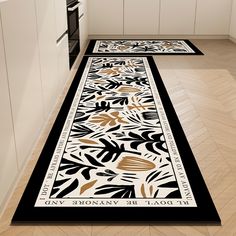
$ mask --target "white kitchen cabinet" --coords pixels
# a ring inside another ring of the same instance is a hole
[[[80,0],[80,4],[81,3],[79,7],[80,23],[80,46],[82,50],[86,45],[88,38],[88,15],[87,4],[87,0]]]
[[[124,34],[131,35],[153,35],[158,34],[159,22],[159,0],[124,0]]]
[[[87,25],[88,25],[86,14],[84,12],[84,14],[80,19],[80,42],[81,52],[85,46],[86,48],[86,45],[88,37],[88,29]]]
[[[196,22],[196,28],[195,33],[201,35],[228,35],[229,33],[230,18],[231,12],[231,0],[197,0]]]
[[[57,69],[57,47],[56,43],[58,30],[56,30],[55,15],[55,11],[54,0],[36,0],[36,6],[37,26],[39,46],[39,52],[40,64],[42,87],[44,103],[45,117],[47,118],[51,111],[53,106],[55,105],[56,98],[58,97],[58,87],[60,82],[58,78]]]
[[[55,8],[54,12],[53,13],[53,18],[55,15],[56,21],[56,33],[57,39],[60,38],[67,29],[67,11],[66,0],[54,0]]]
[[[161,0],[160,19],[160,34],[175,34],[180,35],[189,34],[193,34],[194,32],[195,11],[196,7],[196,0],[180,0],[176,1],[172,0]]]
[[[79,3],[80,1],[79,10],[79,16],[81,17],[82,14],[86,15],[87,13],[87,1],[85,0],[80,0]]]
[[[11,0],[1,4],[1,11],[3,34],[6,57],[6,61],[7,67],[10,92],[10,97],[12,108],[12,112],[16,145],[16,149],[19,166],[21,168],[30,152],[41,130],[44,120],[43,106],[42,87],[40,76],[39,49],[38,46],[37,30],[35,10],[35,0]]]
[[[234,38],[235,40],[236,38],[236,0],[233,0],[232,9],[231,19],[230,30],[230,36]]]
[[[89,34],[92,35],[98,35],[98,34],[102,35],[106,34],[109,35],[119,35],[123,34],[123,0],[90,0],[88,1],[88,5],[89,13],[88,11],[89,27]]]
[[[68,36],[67,34],[58,42],[57,47],[57,52],[58,74],[59,88],[60,92],[63,89],[69,74],[69,57],[68,40]]]
[[[0,17],[0,108],[1,112],[0,113],[0,142],[1,146],[0,151],[0,190],[0,212],[1,212],[3,204],[10,188],[15,179],[18,172],[15,146],[12,119],[10,103],[7,75],[5,59],[4,50],[2,30],[1,23],[1,14]]]

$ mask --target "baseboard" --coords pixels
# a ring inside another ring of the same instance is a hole
[[[91,39],[229,39],[229,35],[89,35],[88,38]]]
[[[229,36],[229,40],[233,42],[234,43],[236,43],[236,38]]]

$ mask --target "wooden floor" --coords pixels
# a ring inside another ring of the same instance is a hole
[[[10,221],[22,193],[42,147],[54,119],[52,116],[52,119],[40,140],[24,173],[23,177],[19,182],[11,199],[0,221],[0,235],[6,235],[13,236],[17,235],[26,236],[64,236],[69,235],[84,236],[91,235],[110,236],[114,235],[119,236],[152,236],[156,235],[164,236],[168,235],[173,236],[182,236],[186,235],[197,236],[230,236],[236,235],[236,118],[236,45],[227,40],[191,40],[204,52],[205,56],[156,56],[155,59],[163,79],[195,156],[218,211],[222,220],[222,226],[159,226],[152,225],[142,226],[123,226],[107,225],[99,226],[91,225],[79,226],[75,225],[69,226],[42,226],[38,225],[32,226],[10,226]],[[53,113],[56,115],[57,111]]]

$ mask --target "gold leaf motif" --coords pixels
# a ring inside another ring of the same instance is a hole
[[[83,185],[80,190],[80,194],[81,194],[93,186],[97,181],[98,180],[93,180],[95,181],[92,181]]]
[[[141,110],[147,110],[149,108],[155,107],[152,105],[143,105],[139,103],[137,104],[139,105],[133,104],[128,106],[129,111],[130,110],[135,110],[133,109],[138,110],[140,111]]]
[[[103,95],[101,96],[99,96],[95,99],[98,100],[102,99],[107,96]]]
[[[117,47],[118,50],[123,51],[129,48],[129,46],[121,45]]]
[[[79,139],[80,142],[88,144],[96,144],[98,143],[94,141],[89,139]]]
[[[144,184],[142,184],[141,189],[141,193],[144,198],[146,198],[146,195],[145,191]]]
[[[95,81],[94,79],[94,84],[102,84],[106,83],[106,81],[102,79],[96,79]]]
[[[147,171],[152,169],[155,168],[155,164],[154,163],[144,159],[132,156],[125,156],[118,164],[117,168],[122,170],[129,171],[137,172],[138,171]]]
[[[109,114],[105,114],[105,113],[95,116],[92,117],[90,121],[92,123],[100,123],[100,126],[104,126],[108,125],[110,126],[114,126],[118,123],[128,124],[126,123],[129,123],[125,121],[124,122],[123,117],[119,116],[119,112],[112,112]]]
[[[98,72],[100,73],[108,75],[113,76],[120,74],[120,69],[118,68],[110,68],[108,69],[102,69]]]
[[[118,92],[123,93],[134,93],[142,91],[140,89],[129,86],[121,86],[118,90]]]
[[[150,193],[151,196],[153,193],[153,186],[151,185],[149,189]]]

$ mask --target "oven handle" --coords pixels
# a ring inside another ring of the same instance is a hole
[[[75,10],[79,7],[80,3],[79,1],[78,3],[73,6],[74,7],[69,7],[67,8],[69,12],[71,12]]]

